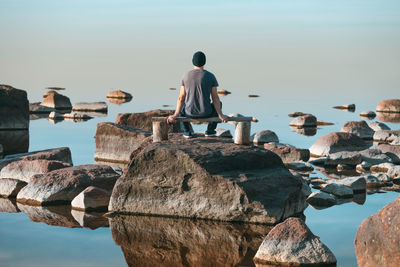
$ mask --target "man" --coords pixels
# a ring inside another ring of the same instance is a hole
[[[204,66],[206,62],[206,57],[204,53],[198,50],[193,56],[192,62],[194,66],[194,69],[188,72],[183,76],[175,113],[167,118],[167,122],[170,123],[174,122],[176,117],[179,116],[193,118],[199,118],[218,117],[223,122],[227,122],[227,117],[222,113],[221,104],[217,91],[218,82],[213,74],[204,69]],[[184,138],[192,138],[193,134],[191,126],[189,122],[181,122],[181,127],[184,133]],[[215,136],[216,132],[217,122],[209,122],[205,136]],[[211,95],[212,102],[209,100]]]

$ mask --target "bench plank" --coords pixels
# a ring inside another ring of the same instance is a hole
[[[193,118],[181,117],[177,117],[176,116],[175,121],[192,122],[196,123],[197,122],[201,122],[199,123],[206,122],[219,122],[220,124],[221,120],[217,117],[205,118]],[[227,121],[244,122],[250,122],[252,121],[252,117],[228,117]],[[153,117],[152,120],[154,122],[166,121],[166,118],[168,117]]]

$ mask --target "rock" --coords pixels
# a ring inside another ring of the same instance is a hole
[[[72,106],[69,98],[63,95],[56,92],[56,91],[53,90],[48,92],[47,93],[44,97],[43,102],[40,104],[43,106],[53,108],[59,110],[71,110]]]
[[[30,177],[36,174],[41,174],[49,172],[55,170],[63,168],[70,167],[70,164],[59,161],[41,159],[35,160],[26,160],[20,159],[22,160],[15,161],[10,163],[0,170],[0,178],[12,178],[20,180],[25,182],[29,182]]]
[[[290,129],[295,132],[302,135],[307,136],[314,136],[317,132],[317,127],[304,127],[300,128],[296,126],[290,126]]]
[[[110,193],[107,191],[98,187],[90,186],[80,193],[72,200],[71,205],[73,209],[86,211],[101,210],[107,210],[107,208],[109,204],[110,197]]]
[[[317,122],[317,126],[325,126],[334,125],[334,123],[322,121],[318,120]]]
[[[387,173],[391,179],[396,179],[400,177],[400,166],[398,165],[396,165],[389,169]]]
[[[301,212],[305,207],[305,197],[301,193],[302,181],[292,175],[284,166],[281,160],[276,154],[259,147],[246,147],[233,144],[231,140],[225,139],[209,139],[201,137],[189,140],[182,139],[177,133],[170,136],[169,142],[151,143],[141,146],[132,153],[132,160],[115,186],[111,196],[109,210],[118,213],[130,214],[137,213],[142,214],[199,218],[227,221],[235,221],[274,224],[288,217]]]
[[[29,103],[27,99],[27,95],[26,91],[19,89],[14,88],[8,85],[0,85],[0,130],[10,130],[25,129],[29,129]],[[3,146],[6,143],[2,142]]]
[[[372,119],[376,117],[376,113],[373,111],[364,111],[360,113],[360,116],[363,117],[372,118]]]
[[[109,222],[107,217],[103,216],[104,214],[105,213],[93,212],[88,213],[86,212],[73,209],[72,208],[71,213],[74,219],[78,222],[81,227],[90,228],[88,229],[94,230],[101,227],[109,227]]]
[[[259,95],[253,94],[249,94],[248,97],[250,98],[254,98],[259,97]]]
[[[336,259],[332,252],[320,241],[319,237],[315,236],[301,219],[295,218],[290,218],[275,226],[268,234],[263,241],[254,258],[254,262],[257,264],[294,266],[300,266],[304,265],[309,266],[318,266],[331,264],[336,265]]]
[[[362,161],[361,154],[352,152],[353,151],[343,151],[335,153],[328,155],[328,156],[324,162],[325,166],[336,166],[340,164],[343,165],[347,165],[354,166],[361,163]]]
[[[301,116],[308,115],[308,113],[299,112],[296,112],[288,114],[289,117],[297,117]]]
[[[222,128],[217,128],[216,131],[216,136],[218,137],[231,138],[233,137],[230,131],[231,130],[220,129]]]
[[[349,187],[344,185],[332,182],[322,186],[321,191],[332,194],[338,197],[343,198],[351,197],[353,196],[353,192],[352,188]]]
[[[133,150],[135,150],[143,140],[150,136],[151,136],[151,132],[122,125],[106,122],[104,123],[99,123],[97,126],[96,135],[95,137],[96,147],[94,156],[96,161],[107,162],[112,162],[117,163],[128,164],[130,160],[130,156]]]
[[[85,121],[94,118],[86,114],[76,113],[77,112],[72,112],[70,113],[66,113],[62,115],[64,119],[69,120],[71,120],[75,122],[78,121]]]
[[[116,91],[112,91],[107,94],[107,98],[111,98],[126,99],[131,99],[132,97],[133,96],[129,93],[119,90],[114,90]]]
[[[386,124],[380,122],[374,121],[370,123],[367,125],[375,131],[387,130],[391,130],[390,129]]]
[[[353,191],[353,193],[358,193],[367,191],[366,190],[367,182],[365,178],[366,177],[350,177],[342,179],[338,180],[328,180],[328,183],[332,183],[342,185],[351,188]]]
[[[65,205],[57,206],[49,206],[45,207],[39,206],[32,206],[24,205],[20,203],[17,203],[18,208],[29,217],[31,221],[36,222],[41,222],[51,226],[57,226],[71,228],[81,228],[78,222],[73,218],[71,214],[71,210],[70,206]]]
[[[336,204],[336,198],[334,195],[327,193],[319,191],[315,191],[317,192],[313,192],[307,199],[307,201],[310,205],[318,207],[328,207],[332,206]]]
[[[372,164],[365,161],[364,161],[356,166],[356,170],[359,172],[364,172],[369,171],[371,166],[372,166]]]
[[[392,99],[388,100],[384,100],[378,103],[377,108],[376,106],[376,111],[379,112],[398,113],[400,113],[400,99]]]
[[[42,174],[32,176],[29,181],[28,185],[21,190],[17,196],[17,201],[23,203],[38,205],[43,205],[67,203],[69,204],[76,196],[86,188],[90,186],[96,186],[109,191],[110,192],[119,176],[111,167],[103,165],[81,165],[79,166],[65,168]]]
[[[42,103],[38,102],[34,102],[36,103],[29,103],[29,110],[30,114],[48,114],[54,110],[55,109],[44,106],[40,105]]]
[[[384,186],[384,184],[376,177],[372,175],[367,175],[363,176],[366,181],[367,187],[368,188],[375,188]]]
[[[298,171],[302,171],[309,172],[314,170],[314,168],[308,163],[300,161],[296,161],[298,162],[292,162],[285,165],[290,169]]]
[[[54,120],[63,120],[64,118],[64,116],[59,113],[58,113],[54,111],[53,111],[49,114],[48,118]]]
[[[396,164],[400,164],[400,146],[395,145],[383,144],[379,144],[376,146],[376,150],[377,149],[384,153],[389,157],[391,158],[393,163]]]
[[[384,153],[382,153],[382,151],[378,149],[368,149],[360,151],[360,153],[362,160],[369,163],[373,165],[383,163],[389,163],[393,161],[391,157],[388,155]]]
[[[370,167],[370,171],[376,173],[386,173],[395,165],[391,163],[382,163],[380,164],[374,165]]]
[[[317,125],[317,121],[316,117],[310,114],[305,115],[301,116],[295,118],[291,121],[289,125],[291,126],[298,127],[316,127]]]
[[[216,92],[221,95],[226,95],[231,94],[231,92],[227,90],[223,89],[221,89]]]
[[[9,178],[2,178],[4,179],[0,179],[0,196],[8,198],[10,197],[15,198],[20,190],[28,183],[25,182],[20,180]]]
[[[381,112],[377,112],[377,119],[383,122],[389,122],[396,123],[400,122],[400,113]]]
[[[265,145],[264,143],[264,148],[269,150],[273,152],[279,156],[285,164],[297,161],[302,161],[306,162],[309,160],[310,154],[309,150],[307,149],[300,149],[286,146],[282,145],[278,145],[266,143]]]
[[[354,111],[356,107],[355,104],[346,104],[348,105],[335,106],[332,108],[339,109],[352,110]]]
[[[0,196],[0,212],[15,213],[21,212],[20,211],[17,207],[15,199],[1,198]]]
[[[120,246],[128,266],[233,266],[254,266],[252,259],[263,238],[271,228],[264,225],[246,224],[236,224],[199,220],[187,220],[176,218],[170,218],[146,216],[118,216],[110,218],[110,229],[115,243]]]
[[[72,111],[87,111],[102,112],[106,112],[108,111],[108,107],[106,103],[104,102],[78,102],[80,103],[75,103],[72,108]]]
[[[400,138],[400,130],[384,130],[380,131],[376,131],[373,136],[373,140],[376,141],[386,142],[390,143],[397,142]]]
[[[357,231],[354,243],[358,266],[363,266],[367,267],[378,266],[397,267],[400,261],[400,252],[399,248],[400,238],[399,232],[400,220],[400,196],[395,201],[382,208],[378,213],[367,218],[363,221]]]
[[[356,135],[349,133],[338,132],[334,132],[323,136],[318,139],[310,148],[310,156],[313,157],[327,156],[330,154],[335,153],[341,151],[358,151],[366,149],[369,147],[369,144]]]
[[[275,142],[279,142],[279,139],[275,132],[274,132],[270,130],[264,130],[259,132],[258,132],[250,137],[250,138],[255,145],[263,145],[264,143]]]
[[[172,110],[152,110],[147,112],[141,113],[128,113],[118,114],[115,123],[118,124],[140,129],[152,132],[152,117],[166,117],[173,114],[176,111]],[[178,123],[168,125],[169,132],[182,132]]]
[[[366,122],[362,120],[363,121],[351,121],[345,122],[340,131],[341,132],[351,133],[356,135],[364,139],[372,139],[372,138],[374,135],[374,130],[370,128]]]

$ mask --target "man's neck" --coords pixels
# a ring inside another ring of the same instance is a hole
[[[194,65],[194,69],[199,69],[204,70],[204,66],[199,67],[195,66]]]

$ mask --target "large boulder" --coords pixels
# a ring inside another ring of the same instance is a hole
[[[159,266],[213,266],[217,267],[230,266],[255,266],[252,260],[263,238],[271,228],[264,225],[248,224],[235,224],[202,220],[189,220],[177,218],[172,218],[145,216],[117,216],[110,218],[110,229],[115,243],[120,246],[128,266],[142,266],[146,267]]]
[[[314,116],[310,114],[306,114],[306,115],[296,117],[291,121],[289,125],[295,127],[317,127],[317,118]]]
[[[279,139],[275,132],[274,132],[270,130],[265,130],[258,132],[250,137],[252,141],[255,145],[261,145],[267,143],[273,142],[278,143],[279,141]]]
[[[104,123],[99,123],[97,127],[95,139],[96,144],[95,155],[94,155],[96,162],[106,162],[128,164],[130,160],[130,156],[133,150],[135,150],[142,141],[147,137],[151,136],[151,132],[140,129],[133,128],[129,126],[120,125],[112,123],[106,122]]]
[[[0,178],[11,178],[18,179],[23,181],[28,182],[31,176],[37,174],[41,174],[49,172],[55,170],[63,168],[70,167],[71,165],[67,163],[59,161],[51,160],[40,159],[36,160],[28,160],[20,159],[22,160],[15,161],[10,163],[0,170]]]
[[[358,229],[355,239],[355,249],[358,266],[371,267],[380,266],[395,267],[399,266],[400,258],[400,251],[399,247],[400,241],[399,229],[400,223],[400,196],[394,201],[383,208],[377,213],[367,218],[363,221]]]
[[[26,91],[14,88],[10,86],[6,85],[0,85],[0,130],[13,129],[13,130],[20,129],[29,129],[29,104]]]
[[[310,154],[309,150],[307,149],[301,149],[283,145],[279,145],[271,144],[266,143],[265,145],[264,143],[264,148],[269,150],[280,156],[280,157],[284,163],[289,163],[298,161],[302,161],[306,162],[309,160]]]
[[[140,129],[152,132],[152,117],[166,117],[173,114],[176,111],[172,110],[163,110],[157,109],[159,110],[152,110],[147,112],[139,113],[128,113],[118,114],[115,123],[118,124]],[[179,123],[175,123],[168,126],[169,132],[181,132],[180,128]]]
[[[11,197],[11,198],[15,198],[20,190],[28,183],[25,182],[17,179],[7,178],[2,178],[4,179],[0,179],[0,196],[8,198]]]
[[[67,96],[60,94],[53,90],[47,92],[41,104],[43,106],[52,108],[60,110],[71,110],[72,106],[70,100]]]
[[[310,156],[319,157],[324,156],[341,151],[358,151],[362,150],[367,149],[370,145],[362,139],[354,134],[341,132],[333,132],[319,138],[310,148]]]
[[[29,181],[28,185],[21,190],[17,196],[17,201],[23,203],[37,205],[43,205],[69,203],[81,192],[89,186],[96,186],[106,190],[111,191],[115,183],[119,176],[111,167],[103,165],[83,165],[61,169],[42,174],[32,176]]]
[[[319,237],[314,235],[304,222],[300,219],[296,218],[290,218],[275,226],[268,234],[263,241],[254,258],[254,262],[257,264],[261,264],[283,266],[336,266],[336,258],[329,248],[320,241]]]
[[[114,90],[116,91],[111,91],[107,94],[107,98],[111,98],[124,99],[131,99],[132,97],[132,95],[128,93],[121,90]]]
[[[351,133],[356,135],[364,139],[372,139],[372,138],[374,134],[374,130],[368,126],[368,124],[363,120],[361,121],[351,121],[345,122],[340,131],[341,132]]]
[[[134,213],[209,219],[227,221],[236,221],[273,224],[295,214],[302,212],[305,207],[305,197],[301,191],[302,187],[302,181],[290,173],[276,154],[259,147],[236,146],[231,140],[200,138],[185,140],[176,134],[171,136],[168,142],[152,143],[141,146],[132,153],[132,160],[113,189],[109,210],[118,213]]]
[[[108,111],[108,107],[106,102],[78,102],[80,103],[75,103],[72,108],[72,111],[87,111],[102,112],[106,112]]]
[[[387,100],[384,100],[378,103],[377,108],[376,106],[376,111],[379,112],[398,113],[400,113],[400,99],[391,99]]]

